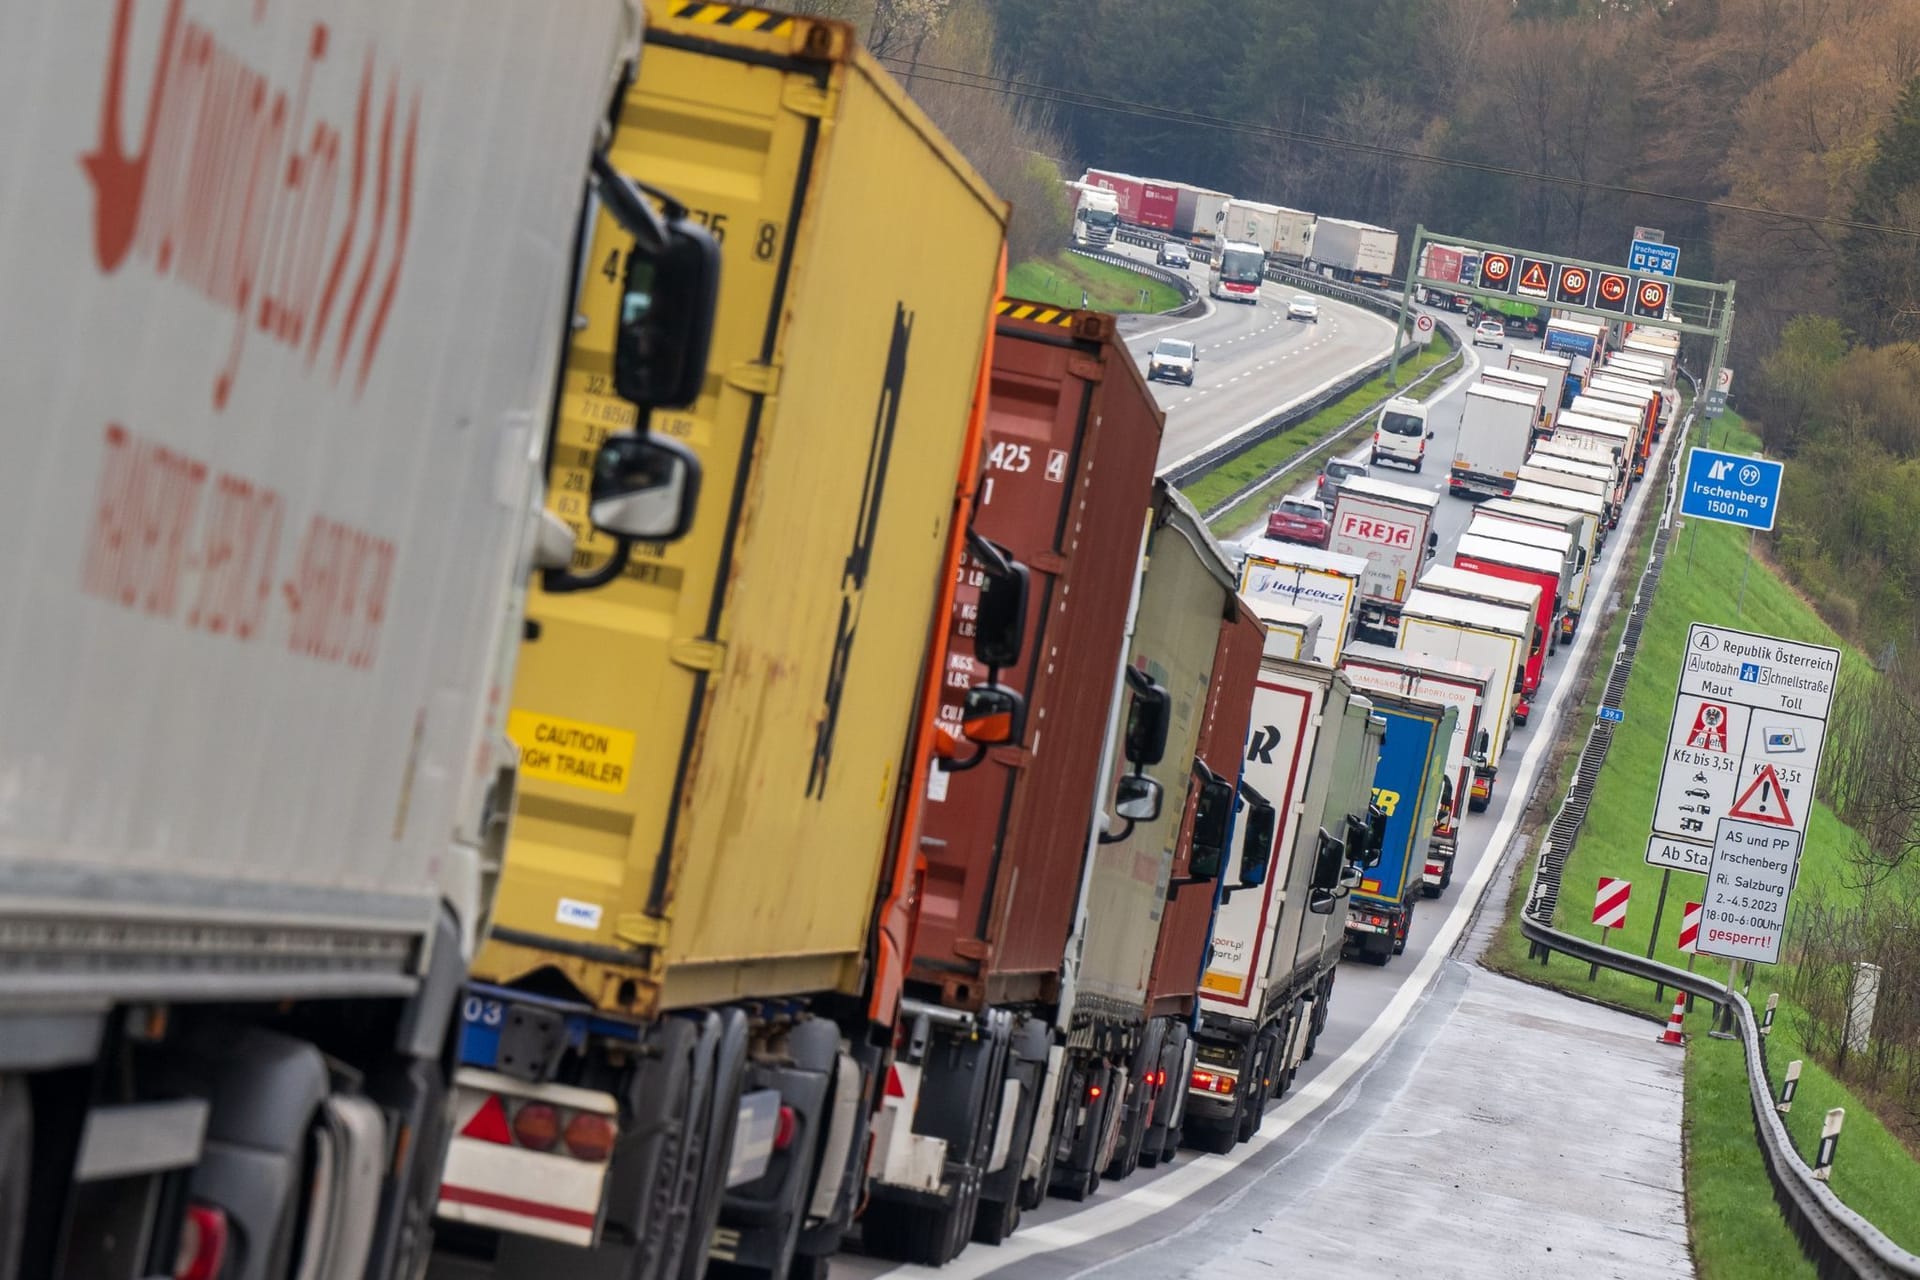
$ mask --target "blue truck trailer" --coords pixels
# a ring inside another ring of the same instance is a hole
[[[1433,836],[1457,713],[1454,707],[1369,690],[1375,714],[1387,722],[1373,781],[1373,804],[1386,818],[1379,860],[1366,869],[1348,901],[1347,946],[1373,964],[1382,965],[1405,949],[1416,897],[1421,895],[1427,848]]]

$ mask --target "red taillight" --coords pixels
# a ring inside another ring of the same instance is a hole
[[[1097,1100],[1102,1096],[1103,1092],[1102,1087],[1096,1084],[1089,1087],[1089,1100]]]
[[[188,1206],[182,1225],[182,1231],[173,1273],[174,1280],[212,1280],[221,1272],[228,1240],[228,1221],[223,1211],[206,1205],[193,1204]]]
[[[522,1105],[513,1117],[513,1135],[518,1144],[529,1149],[542,1152],[550,1151],[558,1144],[560,1133],[558,1112],[546,1103],[530,1102]]]
[[[885,1089],[885,1097],[904,1099],[906,1095],[900,1075],[896,1066],[890,1066]]]
[[[792,1107],[783,1104],[779,1109],[773,1146],[775,1151],[784,1151],[791,1145],[797,1129],[797,1117]]]
[[[1222,1094],[1230,1094],[1234,1091],[1235,1083],[1234,1077],[1224,1074],[1219,1074],[1195,1068],[1191,1077],[1191,1087],[1201,1091]]]
[[[616,1127],[611,1117],[598,1113],[582,1111],[575,1114],[565,1127],[564,1142],[568,1153],[579,1160],[597,1163],[609,1160],[617,1134]]]

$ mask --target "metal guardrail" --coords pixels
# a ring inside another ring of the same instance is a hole
[[[1563,932],[1553,927],[1565,862],[1584,822],[1601,766],[1611,746],[1612,730],[1607,721],[1594,722],[1567,793],[1544,838],[1519,927],[1537,952],[1551,951],[1679,990],[1716,1006],[1718,1025],[1729,1028],[1742,1041],[1756,1138],[1780,1211],[1822,1280],[1853,1277],[1881,1280],[1920,1276],[1920,1257],[1904,1250],[1812,1176],[1775,1107],[1766,1062],[1766,1042],[1745,996],[1704,976]],[[1624,696],[1641,633],[1663,570],[1678,507],[1680,449],[1676,446],[1664,459],[1666,494],[1649,561],[1641,577],[1600,703],[1618,708]],[[1699,382],[1683,370],[1694,390],[1694,404],[1681,426],[1680,440],[1692,431],[1698,415]]]
[[[1136,260],[1102,250],[1070,247],[1069,252],[1097,261],[1125,268],[1172,285],[1181,293],[1183,301],[1180,306],[1158,314],[1173,316],[1181,316],[1196,310],[1200,303],[1200,295],[1191,282],[1183,276],[1153,264],[1142,263]],[[1123,234],[1120,238],[1127,243],[1139,243],[1134,239],[1128,239]]]

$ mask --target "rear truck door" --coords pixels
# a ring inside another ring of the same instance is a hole
[[[490,939],[475,972],[496,982],[554,968],[598,1006],[632,1014],[758,995],[861,989],[877,886],[912,729],[1003,232],[1006,208],[840,26],[764,11],[662,3],[651,5],[643,67],[615,119],[612,163],[675,192],[721,242],[724,268],[705,390],[690,411],[654,415],[650,426],[700,454],[706,491],[690,534],[674,544],[639,548],[619,580],[599,592],[530,595],[531,625],[511,703],[510,730],[523,751],[523,788]],[[570,338],[550,489],[555,510],[582,528],[591,449],[633,417],[609,388],[610,342],[625,244],[603,213],[591,239],[578,326]],[[605,563],[607,540],[584,535],[578,552],[583,570]]]

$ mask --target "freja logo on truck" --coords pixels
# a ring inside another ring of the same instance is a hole
[[[1372,517],[1349,514],[1343,517],[1341,531],[1343,535],[1396,548],[1412,548],[1416,540],[1414,527]]]
[[[113,274],[136,249],[159,277],[171,276],[236,317],[230,353],[213,384],[213,406],[224,409],[233,388],[248,324],[314,362],[330,338],[333,377],[338,380],[354,344],[359,344],[354,393],[363,390],[393,305],[405,260],[420,109],[417,92],[408,104],[403,132],[398,133],[398,77],[390,74],[376,120],[375,58],[370,49],[362,62],[349,154],[342,129],[326,119],[306,120],[314,76],[329,50],[329,27],[313,23],[297,89],[274,85],[196,21],[182,19],[183,0],[168,4],[137,153],[126,152],[121,125],[133,0],[119,0],[108,57],[97,147],[79,158],[95,194],[93,226],[96,259],[103,274]],[[345,160],[347,188],[344,205],[337,199]]]

